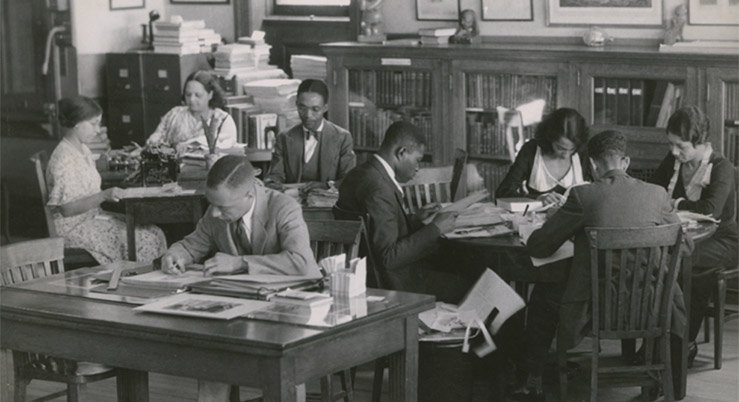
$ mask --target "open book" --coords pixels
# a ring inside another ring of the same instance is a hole
[[[437,213],[446,212],[460,212],[464,210],[472,205],[485,199],[489,197],[489,192],[485,189],[484,189],[468,195],[465,197],[441,208]],[[424,224],[428,224],[432,221],[436,214],[429,217],[423,221]]]

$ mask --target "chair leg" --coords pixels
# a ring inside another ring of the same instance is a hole
[[[592,339],[591,364],[591,378],[590,401],[593,402],[597,402],[598,390],[598,377],[599,359],[600,347],[599,338],[594,336]]]
[[[232,385],[230,390],[229,401],[230,402],[240,402],[240,390],[239,386]]]
[[[719,279],[717,283],[717,290],[714,303],[715,304],[714,331],[714,369],[721,369],[722,365],[722,354],[723,332],[724,315],[725,311],[726,287],[726,281],[723,279]]]
[[[321,402],[333,402],[332,399],[333,386],[332,375],[327,375],[320,378],[321,398]]]
[[[703,320],[704,330],[704,343],[706,343],[710,342],[711,335],[710,322],[709,323],[710,317],[706,315]],[[715,309],[715,304],[714,307]]]
[[[341,385],[344,393],[344,402],[353,402],[353,384],[354,386],[352,371],[350,370],[343,370],[340,374]]]
[[[26,388],[31,381],[21,377],[16,373],[14,384],[14,402],[25,402],[26,396]]]
[[[67,402],[78,402],[80,401],[86,387],[86,384],[76,384],[68,383],[67,386]]]
[[[373,381],[372,396],[372,402],[380,402],[381,398],[384,373],[385,363],[385,359],[376,359],[375,364]]]
[[[662,378],[662,386],[664,394],[664,402],[673,402],[675,399],[674,392],[671,356],[671,335],[664,336],[662,351],[662,361],[665,365],[665,369]]]

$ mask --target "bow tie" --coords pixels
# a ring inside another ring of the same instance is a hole
[[[310,138],[311,135],[315,137],[317,140],[319,133],[320,135],[320,131],[314,131],[306,129],[305,128],[304,132],[306,140]]]

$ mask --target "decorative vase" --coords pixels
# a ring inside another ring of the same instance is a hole
[[[583,36],[583,42],[587,45],[593,47],[601,47],[605,46],[609,42],[613,42],[614,38],[597,26],[592,26]]]

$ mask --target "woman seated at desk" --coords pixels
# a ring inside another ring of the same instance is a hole
[[[186,105],[174,107],[162,117],[161,121],[154,133],[151,134],[147,141],[148,145],[156,145],[166,143],[174,147],[179,155],[184,153],[191,144],[197,147],[198,144],[206,150],[208,145],[205,130],[210,130],[217,138],[217,148],[230,148],[236,145],[237,131],[233,118],[224,110],[224,95],[214,76],[206,71],[196,71],[186,78],[183,93],[183,100]]]
[[[94,138],[101,130],[102,109],[94,100],[84,97],[61,99],[58,110],[59,120],[64,136],[51,155],[46,172],[46,178],[49,189],[49,198],[48,205],[52,207],[55,227],[58,234],[64,237],[66,247],[86,249],[100,264],[126,259],[128,254],[125,218],[115,214],[100,210],[100,204],[105,201],[117,202],[121,196],[122,190],[115,187],[101,191],[101,177],[97,170],[90,149],[84,144]],[[157,226],[142,226],[135,229],[138,261],[149,262],[163,254],[167,249],[165,236]]]
[[[708,139],[710,122],[704,112],[695,106],[680,108],[669,118],[666,132],[671,151],[663,160],[650,181],[666,188],[675,209],[689,211],[712,216],[720,221],[717,230],[710,238],[697,243],[692,256],[693,272],[689,327],[689,339],[690,343],[688,361],[689,368],[697,353],[696,339],[712,292],[716,285],[717,274],[720,270],[737,266],[739,239],[734,209],[736,193],[734,171],[731,161],[714,151]]]
[[[524,197],[541,200],[545,204],[561,205],[565,200],[564,193],[569,187],[591,180],[591,167],[588,158],[583,149],[588,139],[588,131],[584,118],[574,109],[560,108],[547,115],[536,129],[535,138],[523,145],[507,174],[495,192],[496,198],[513,197]]]

